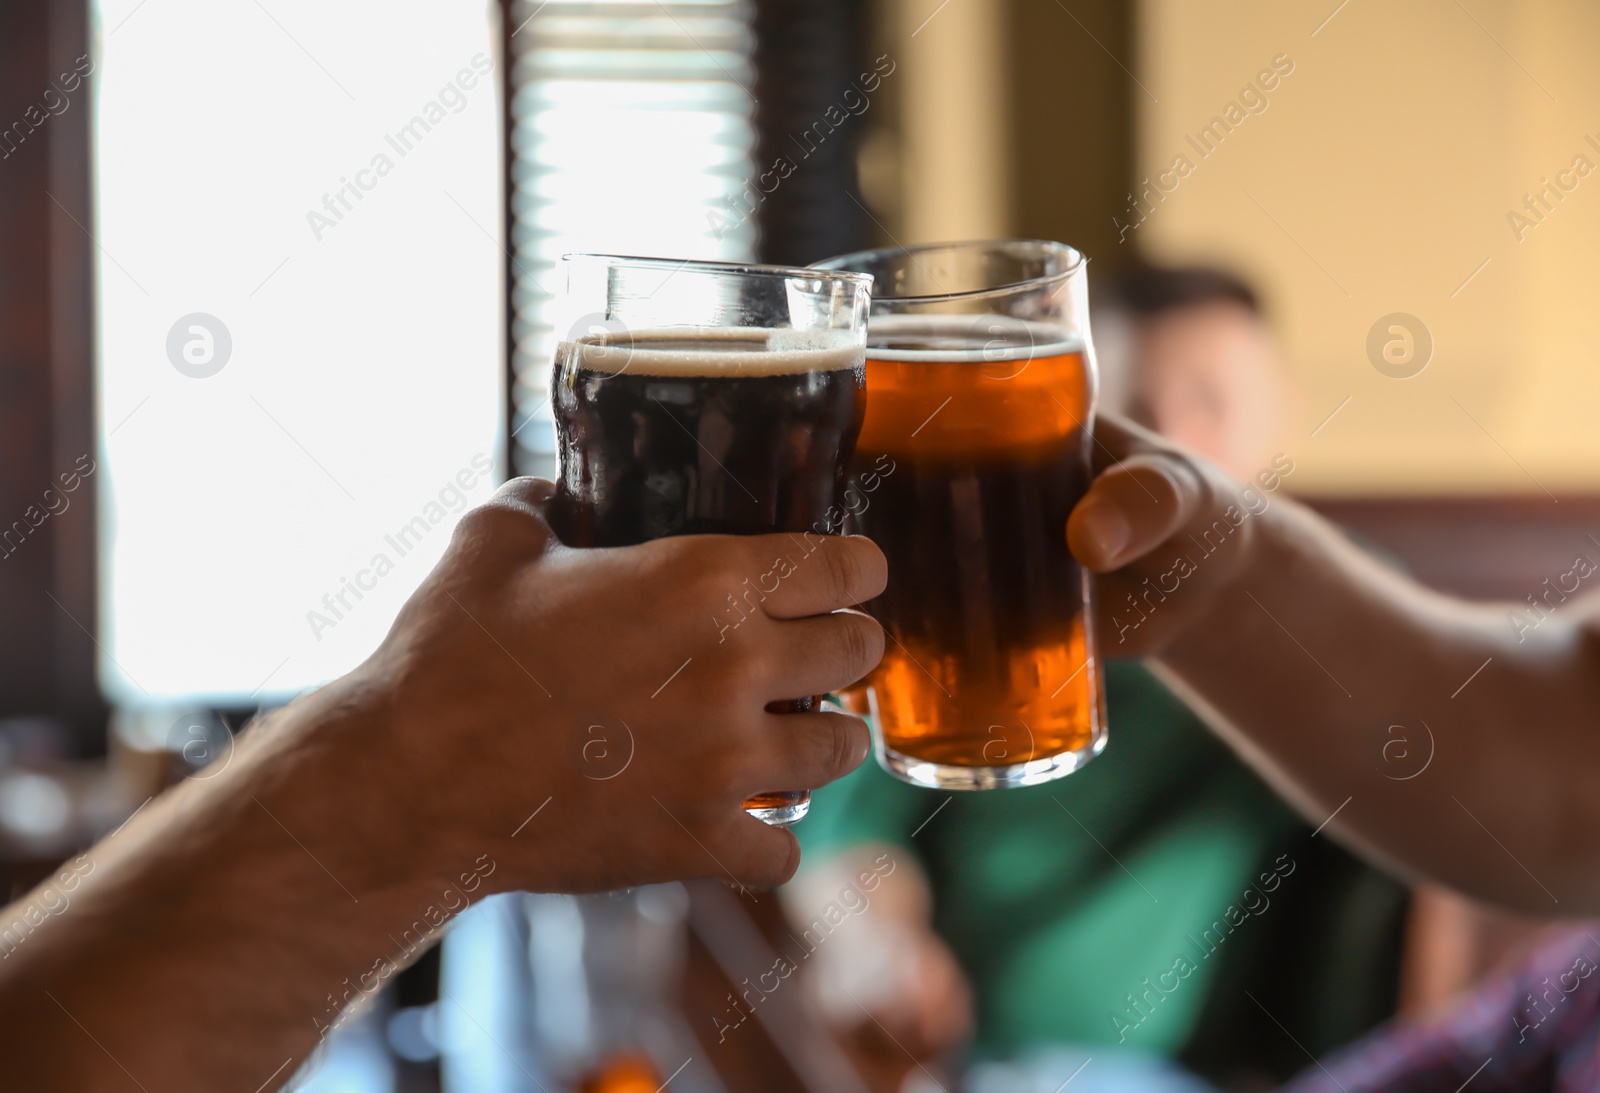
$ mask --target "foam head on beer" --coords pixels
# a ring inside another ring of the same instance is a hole
[[[802,330],[743,327],[685,327],[635,331],[603,331],[561,343],[556,350],[556,376],[586,372],[659,376],[700,376],[708,379],[850,370],[863,373],[865,354],[858,336],[844,329]]]

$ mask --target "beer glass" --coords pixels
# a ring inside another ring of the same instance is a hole
[[[557,534],[570,546],[621,546],[681,534],[840,533],[843,511],[838,504],[865,410],[863,357],[871,277],[854,273],[600,255],[568,255],[561,339],[554,354],[551,401],[558,432],[559,477],[551,516]],[[806,815],[810,787],[787,786],[746,801],[747,811],[782,827]],[[801,712],[818,708],[822,696],[798,696],[769,706],[771,712]],[[744,608],[743,589],[729,589],[730,611]]]
[[[875,278],[866,356],[869,407],[856,454],[848,530],[869,535],[888,555],[888,590],[866,606],[890,636],[881,665],[846,698],[872,720],[878,761],[893,775],[912,784],[947,789],[997,789],[1043,783],[1069,774],[1099,753],[1106,743],[1102,670],[1096,655],[1088,576],[1069,554],[1065,539],[1067,517],[1088,486],[1097,378],[1088,329],[1085,261],[1077,250],[1052,242],[999,240],[878,250],[831,258],[819,267],[868,273]]]

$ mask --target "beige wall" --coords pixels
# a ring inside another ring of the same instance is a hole
[[[1132,162],[1133,8],[1126,0],[1072,0],[1069,6],[1038,0],[876,0],[871,4],[872,54],[887,53],[898,66],[874,98],[859,162],[862,191],[873,212],[877,241],[909,243],[1010,236],[1061,239],[1083,250],[1104,274],[1132,255],[1132,246],[1118,246],[1110,215],[1123,199]]]
[[[1337,1],[1265,5],[1253,0],[1144,0],[1139,27],[1139,78],[1155,99],[1141,97],[1136,177],[1152,177],[1185,154],[1194,167],[1131,234],[1152,258],[1223,260],[1258,281],[1278,324],[1300,402],[1281,444],[1298,463],[1295,484],[1301,492],[1347,493],[1588,491],[1600,488],[1600,151],[1584,142],[1589,133],[1600,143],[1600,7],[1571,0],[1422,0],[1401,5],[1352,0],[1323,25]],[[1431,364],[1412,379],[1390,379],[1370,364],[1365,342],[1376,319],[1396,311],[1420,317],[1435,339]],[[1294,62],[1261,113],[1249,116],[1205,158],[1184,139],[1210,122],[1279,53]],[[1506,214],[1581,153],[1597,168],[1518,241]],[[1350,402],[1313,437],[1310,433],[1348,397]]]
[[[998,0],[889,0],[883,46],[896,65],[900,111],[898,122],[898,205],[885,228],[904,244],[1011,235],[1011,187],[1005,42],[1006,4]]]

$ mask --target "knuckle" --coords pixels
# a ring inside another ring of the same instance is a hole
[[[546,479],[528,476],[520,476],[507,480],[495,493],[495,499],[504,498],[535,506],[541,505],[549,500],[555,489],[554,483]]]
[[[459,525],[460,533],[473,538],[498,542],[514,538],[524,538],[533,533],[537,527],[527,513],[507,501],[496,499],[468,511],[462,518]]]
[[[667,587],[678,585],[697,603],[708,606],[713,612],[721,608],[730,590],[727,574],[720,568],[702,561],[687,569],[679,569],[669,564],[661,567],[658,578]]]
[[[641,544],[641,549],[648,553],[658,573],[663,574],[675,573],[700,578],[708,577],[713,571],[712,556],[705,543],[694,537],[670,536]]]
[[[738,584],[734,575],[738,570],[736,560],[723,543],[703,537],[693,536],[675,536],[654,541],[649,546],[658,547],[654,577],[662,587],[677,588],[697,602],[720,604]]]
[[[852,719],[842,716],[833,716],[829,718],[831,731],[830,762],[827,769],[832,777],[837,777],[853,769],[856,749],[855,734],[856,726]]]
[[[749,567],[746,561],[746,553],[734,539],[707,539],[702,544],[704,566],[719,588],[726,592],[732,592],[749,572]]]
[[[854,682],[855,675],[861,667],[866,664],[870,651],[868,639],[860,619],[853,616],[843,615],[838,618],[840,625],[840,646],[842,657],[841,672],[851,674],[851,678],[843,682]]]
[[[842,661],[840,669],[844,677],[838,686],[844,686],[854,682],[873,668],[881,658],[884,645],[883,633],[880,627],[870,619],[856,614],[842,614],[836,617],[841,625],[840,638]]]
[[[854,552],[840,539],[831,543],[824,553],[830,599],[840,606],[851,602],[851,595],[860,575],[860,564]]]

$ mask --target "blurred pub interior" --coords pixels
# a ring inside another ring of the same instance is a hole
[[[0,22],[0,656],[0,855],[13,896],[181,777],[203,777],[249,717],[357,664],[443,549],[453,519],[511,473],[551,473],[554,437],[544,399],[556,262],[573,249],[802,263],[865,246],[1007,236],[1064,240],[1088,253],[1096,287],[1140,262],[1223,267],[1255,287],[1281,355],[1289,398],[1274,444],[1297,468],[1286,488],[1427,584],[1465,597],[1522,603],[1580,556],[1600,557],[1600,375],[1590,261],[1600,237],[1600,189],[1568,168],[1600,159],[1591,58],[1600,12],[1572,1],[1432,0],[1408,6],[1013,0],[664,0],[658,3],[505,0],[322,6],[303,0],[11,0]],[[933,1089],[930,1072],[838,1039],[795,992],[776,992],[737,1036],[715,1035],[742,980],[771,963],[788,929],[776,902],[694,883],[602,901],[503,895],[473,910],[300,1080],[306,1089],[516,1089],[598,1031],[607,990],[628,996],[661,1048],[694,1057],[675,1089]],[[1254,955],[1226,967],[1320,1055],[1394,1012],[1429,1013],[1547,927],[1381,878],[1303,827],[1290,840],[1318,880],[1264,923]],[[1274,1019],[1226,1007],[1204,1010],[1178,1057],[1225,1087],[1262,1088],[1307,1062]],[[230,348],[220,372],[198,380],[171,361],[169,332],[194,315],[225,330]],[[1427,359],[1413,376],[1381,372],[1370,345],[1396,314]],[[387,151],[395,169],[352,201],[348,181]],[[632,957],[622,973],[592,964],[601,936]]]

